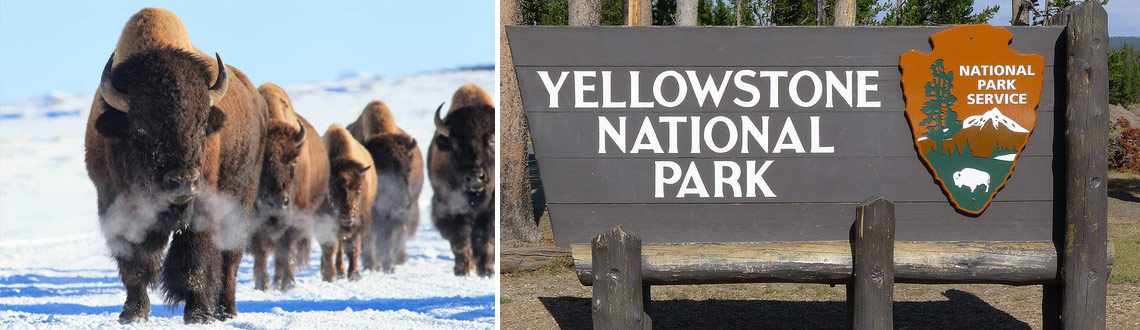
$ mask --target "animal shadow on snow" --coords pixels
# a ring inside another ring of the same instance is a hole
[[[722,329],[844,329],[846,325],[846,303],[842,301],[786,301],[764,300],[654,300],[648,312],[655,329],[709,328]],[[1029,325],[994,307],[971,293],[951,289],[942,293],[949,301],[893,302],[894,324],[895,328],[930,329],[1030,329]],[[538,297],[561,329],[591,329],[590,298],[568,297]]]

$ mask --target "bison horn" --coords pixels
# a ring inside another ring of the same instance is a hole
[[[372,165],[368,165],[370,166],[365,167],[359,171],[360,174],[364,174],[365,173],[371,169],[372,169]]]
[[[442,108],[443,104],[443,102],[437,109],[434,116],[434,120],[436,128],[437,133],[442,136],[447,137],[449,136],[449,128],[445,124],[443,120],[440,116],[440,112]]]
[[[217,52],[216,55],[218,70],[217,78],[213,86],[209,87],[210,105],[213,106],[220,102],[225,95],[228,87],[228,77],[226,68]]]
[[[129,103],[127,100],[126,94],[117,90],[112,83],[111,78],[113,60],[116,54],[113,52],[107,62],[102,72],[99,90],[105,102],[110,106],[120,111],[127,112],[129,111]]]
[[[294,142],[299,146],[302,144],[305,138],[305,128],[304,126],[298,118],[297,122],[299,126],[300,130],[299,131],[293,138]]]

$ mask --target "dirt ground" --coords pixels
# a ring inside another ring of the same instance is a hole
[[[654,286],[649,314],[656,328],[763,329],[767,328],[800,329],[843,328],[846,322],[845,287],[814,284],[722,284],[718,285]],[[896,284],[894,295],[894,324],[897,329],[953,328],[958,329],[1041,329],[1041,286],[969,285],[930,285]],[[562,260],[549,267],[533,272],[503,274],[501,278],[501,322],[503,329],[578,329],[591,327],[590,302],[591,288],[579,284],[568,260]],[[1116,251],[1116,261],[1108,289],[1107,325],[1109,329],[1140,329],[1140,175],[1112,173],[1109,184],[1109,202],[1110,242]],[[548,222],[543,219],[544,244],[552,244]]]

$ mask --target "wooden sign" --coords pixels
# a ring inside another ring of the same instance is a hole
[[[980,72],[968,78],[957,72],[970,58],[944,57],[943,69],[955,72],[953,108],[962,120],[987,113],[966,109],[968,89],[979,89],[975,80],[1012,79],[1018,91],[1038,85],[1025,99],[1031,116],[1036,105],[1036,120],[1025,119],[1021,108],[1010,107],[1012,96],[1001,99],[1000,112],[1034,134],[1024,134],[1025,141],[996,147],[970,144],[970,152],[1016,149],[1017,173],[1001,184],[994,173],[990,188],[970,182],[962,186],[989,193],[984,214],[958,211],[922,161],[916,158],[916,140],[927,130],[914,127],[903,112],[919,98],[904,98],[902,80],[911,70],[900,71],[900,55],[910,50],[938,55],[948,50],[930,48],[930,38],[949,27],[871,28],[791,27],[749,28],[510,27],[506,28],[557,244],[584,243],[619,224],[648,243],[700,242],[847,241],[856,204],[876,195],[895,202],[898,241],[1051,241],[1055,216],[1055,53],[1063,27],[1012,27],[999,42],[1018,53],[1041,55],[1031,66],[1035,81]],[[929,63],[921,71],[920,87],[933,79]],[[945,181],[954,189],[953,170]],[[971,94],[999,94],[988,90]]]
[[[911,50],[901,56],[900,61],[907,117],[919,156],[957,209],[968,214],[981,214],[1007,182],[1021,153],[1036,125],[1036,109],[1040,101],[1045,67],[1043,57],[1038,55],[1022,55],[1008,48],[1013,34],[1005,29],[984,24],[954,27],[931,35],[932,53],[924,54]]]

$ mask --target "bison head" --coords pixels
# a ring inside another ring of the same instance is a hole
[[[112,70],[113,53],[103,71],[99,90],[105,105],[103,113],[96,119],[95,129],[108,143],[109,155],[121,180],[146,192],[164,194],[172,206],[184,206],[190,203],[198,193],[204,161],[207,156],[207,138],[221,129],[226,115],[216,107],[226,93],[228,82],[225,66],[217,56],[217,81],[211,81],[210,66],[190,53],[172,48],[161,48],[142,52],[132,56]]]
[[[471,105],[456,109],[450,112],[445,120],[438,117],[442,105],[437,110],[435,115],[436,137],[434,143],[436,147],[450,158],[450,184],[464,191],[472,204],[481,204],[491,199],[495,185],[494,170],[496,156],[495,143],[496,134],[495,127],[495,108],[489,105]]]
[[[283,216],[288,210],[292,201],[290,199],[296,192],[296,173],[297,161],[304,143],[306,134],[304,125],[298,120],[296,129],[282,120],[273,120],[268,126],[266,137],[266,145],[256,207],[259,214],[275,217]]]
[[[367,140],[364,145],[372,157],[378,177],[378,191],[377,202],[373,207],[379,209],[403,209],[412,203],[412,199],[409,193],[409,173],[412,169],[412,162],[416,152],[417,143],[415,139],[403,134],[384,134],[375,136]]]
[[[365,186],[366,174],[373,166],[365,166],[351,159],[342,157],[330,161],[331,176],[329,182],[329,193],[328,201],[332,207],[334,215],[342,228],[348,229],[359,224],[358,216],[361,211],[361,204]]]

